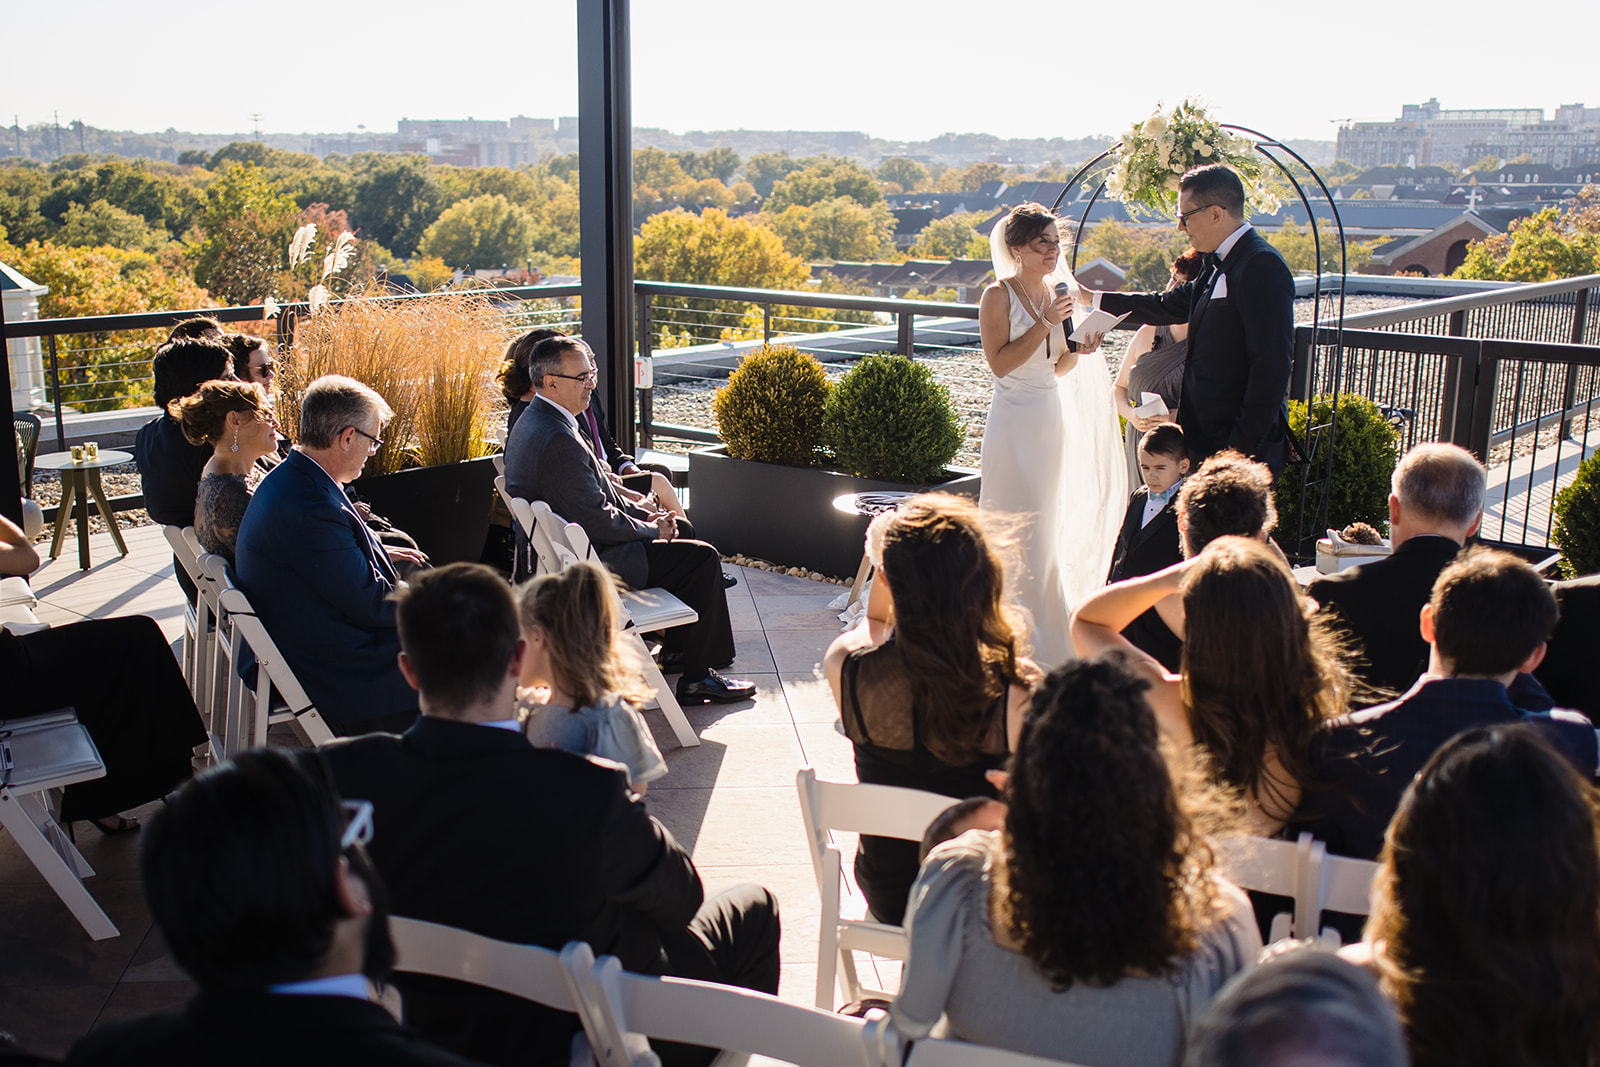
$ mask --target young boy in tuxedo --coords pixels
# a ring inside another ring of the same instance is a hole
[[[1138,446],[1138,455],[1143,484],[1132,493],[1116,545],[1107,584],[1152,573],[1182,560],[1175,504],[1179,488],[1190,467],[1186,452],[1183,432],[1175,423],[1160,423],[1145,433]]]
[[[1152,573],[1182,560],[1176,504],[1179,489],[1190,468],[1183,432],[1176,423],[1161,423],[1146,432],[1138,445],[1138,457],[1144,484],[1133,491],[1116,545],[1107,584]],[[1171,670],[1176,670],[1183,644],[1152,608],[1124,628],[1123,636]]]

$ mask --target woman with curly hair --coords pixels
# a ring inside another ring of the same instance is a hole
[[[1520,1067],[1600,1064],[1600,836],[1593,789],[1528,725],[1476,728],[1458,735],[1438,750],[1410,785],[1388,830],[1364,943],[1345,949],[1346,957],[1371,964],[1399,1008],[1415,1067]]]
[[[868,532],[867,550],[877,569],[863,624],[834,640],[822,662],[847,735],[853,743],[858,781],[936,792],[958,799],[996,795],[985,774],[1002,766],[1018,735],[1037,668],[1023,656],[1026,629],[1004,604],[1005,571],[971,500],[946,494],[927,494],[873,520]],[[900,923],[918,866],[917,843],[864,835],[855,859],[855,873],[873,915],[882,922]]]
[[[1255,833],[1275,833],[1297,809],[1303,786],[1316,781],[1309,762],[1312,739],[1320,725],[1344,712],[1351,679],[1332,634],[1306,617],[1303,600],[1286,564],[1270,547],[1253,539],[1229,536],[1211,541],[1199,555],[1151,575],[1110,585],[1084,603],[1073,616],[1073,639],[1085,656],[1113,650],[1127,653],[1135,670],[1153,683],[1150,701],[1163,732],[1182,750],[1195,750],[1218,783],[1238,791],[1247,803],[1249,827]],[[1172,592],[1181,595],[1186,629],[1179,674],[1172,674],[1122,636],[1121,629]]]
[[[1100,1067],[1138,1067],[1182,1063],[1187,1030],[1230,977],[1252,965],[1261,944],[1246,896],[1213,872],[1211,848],[1193,818],[1190,800],[1169,774],[1144,682],[1129,672],[1117,656],[1059,668],[1041,683],[1022,731],[1005,796],[1008,808],[1003,832],[973,830],[933,850],[915,883],[907,923],[911,946],[890,1020],[912,1041],[929,1033],[943,1016],[950,1037]]]
[[[193,526],[203,548],[232,562],[239,527],[251,496],[264,474],[257,461],[276,452],[278,423],[265,390],[260,385],[241,381],[216,380],[203,383],[195,393],[171,402],[168,409],[191,444],[212,446],[214,452],[204,467],[197,489]]]

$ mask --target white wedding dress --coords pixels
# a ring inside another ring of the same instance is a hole
[[[1016,600],[1031,613],[1033,658],[1048,670],[1075,659],[1069,626],[1071,608],[1104,584],[1127,502],[1127,475],[1123,443],[1111,393],[1112,377],[1100,352],[1079,355],[1075,368],[1058,378],[1042,344],[1024,364],[1003,377],[996,377],[981,449],[980,509],[1015,516],[1021,571],[1007,578]],[[1025,334],[1035,320],[1009,286],[1004,286],[1010,302],[1010,340]],[[1050,330],[1049,351],[1065,352],[1065,328],[1058,325]],[[1008,277],[997,255],[997,277]]]

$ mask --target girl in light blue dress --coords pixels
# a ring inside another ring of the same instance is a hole
[[[591,562],[572,563],[558,574],[542,575],[523,585],[519,592],[519,621],[527,649],[519,682],[517,709],[529,742],[536,747],[555,748],[620,764],[627,769],[631,789],[643,794],[648,783],[666,775],[668,768],[639,711],[651,695],[619,634],[620,604],[609,572]]]

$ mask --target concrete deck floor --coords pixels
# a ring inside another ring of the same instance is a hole
[[[697,748],[679,749],[659,713],[647,713],[671,772],[648,790],[647,806],[693,855],[709,893],[736,882],[757,881],[776,893],[784,915],[782,998],[797,1003],[813,1003],[820,907],[793,781],[800,766],[814,766],[824,778],[854,780],[851,746],[834,728],[836,711],[820,670],[822,652],[841,627],[827,605],[841,587],[760,571],[734,568],[741,582],[727,593],[739,652],[731,673],[757,683],[757,697],[741,704],[687,709],[703,743]],[[15,1034],[23,1048],[59,1056],[94,1026],[181,1004],[194,991],[152,927],[136,871],[139,833],[106,838],[83,822],[77,826],[79,847],[98,874],[85,883],[122,932],[119,937],[93,943],[8,836],[0,834],[0,1030]],[[41,619],[56,626],[84,619],[139,614],[154,616],[174,645],[182,636],[183,604],[160,527],[126,530],[130,555],[119,559],[107,534],[92,536],[92,568],[79,572],[74,542],[31,578]],[[879,962],[879,988],[898,986],[898,963]],[[848,873],[854,835],[842,835]],[[136,813],[149,817],[158,802]]]

